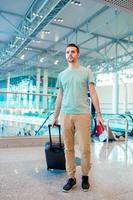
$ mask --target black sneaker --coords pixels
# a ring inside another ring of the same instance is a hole
[[[64,192],[68,192],[75,188],[76,186],[76,179],[74,178],[69,178],[67,182],[63,187],[62,191]]]
[[[88,191],[89,187],[90,187],[89,180],[88,176],[82,176],[82,187],[83,191]]]

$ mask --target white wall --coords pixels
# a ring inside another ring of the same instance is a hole
[[[103,113],[112,113],[112,86],[100,86],[98,87],[97,85],[96,89],[99,97],[100,102],[100,106]],[[127,99],[127,109],[126,111],[128,111],[132,113],[133,113],[133,83],[128,83],[127,86],[127,91],[126,95]],[[119,104],[118,109],[119,107],[119,113],[123,113],[125,112],[125,86],[123,85],[119,85]]]

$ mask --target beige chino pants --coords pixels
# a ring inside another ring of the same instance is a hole
[[[61,123],[63,136],[65,148],[66,168],[69,178],[71,178],[75,177],[76,170],[75,155],[74,144],[75,146],[75,137],[76,135],[79,146],[81,154],[81,164],[82,174],[83,176],[87,176],[91,167],[91,163],[90,161],[91,157],[90,150],[90,115],[88,114],[77,114],[79,115],[66,114],[62,113],[61,116]]]

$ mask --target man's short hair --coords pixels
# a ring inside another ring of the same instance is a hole
[[[71,44],[68,44],[66,48],[69,47],[75,47],[77,49],[77,53],[79,53],[79,47],[75,44],[73,43],[69,43]]]

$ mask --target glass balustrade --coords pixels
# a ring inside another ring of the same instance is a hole
[[[44,136],[48,134],[48,129],[47,127],[52,121],[55,105],[56,95],[52,94],[47,95],[31,93],[19,92],[1,92],[0,95],[0,137],[6,137],[15,136],[19,137],[26,136]],[[103,113],[103,115],[104,121],[106,126],[107,124],[108,119],[113,118],[118,118],[122,119],[126,118],[128,121],[128,135],[133,136],[133,114],[129,113],[123,114],[113,114]],[[110,122],[110,127],[112,131],[119,133],[124,133],[125,129],[124,121],[119,121],[119,123],[118,120]],[[92,120],[91,133],[92,131],[93,133],[95,124],[93,118]],[[54,133],[55,134],[57,134],[56,129]]]

